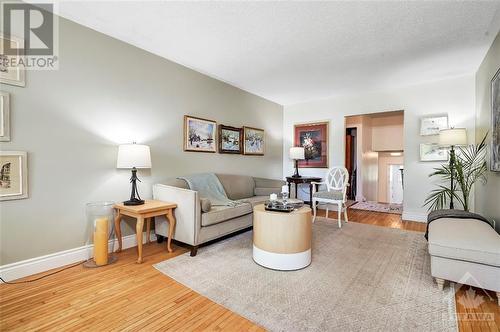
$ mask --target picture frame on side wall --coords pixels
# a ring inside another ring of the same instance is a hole
[[[426,136],[439,135],[439,131],[444,129],[448,129],[448,115],[443,115],[440,116],[425,117],[421,119],[420,128],[420,136]]]
[[[2,83],[16,86],[25,87],[25,70],[24,65],[20,64],[19,63],[23,55],[19,52],[15,55],[11,55],[5,54],[4,47],[7,43],[11,43],[11,49],[22,50],[24,49],[24,40],[19,38],[13,37],[7,37],[0,33],[0,83]],[[14,66],[9,65],[13,63],[18,64]]]
[[[184,115],[184,151],[203,152],[213,153],[217,152],[217,139],[216,141],[217,123],[214,121],[210,120],[187,115]]]
[[[219,127],[218,137],[219,145],[219,153],[236,154],[242,154],[243,148],[243,129],[224,125],[220,124]]]
[[[0,201],[21,199],[28,198],[28,176],[27,153],[23,151],[0,151]]]
[[[294,124],[294,146],[299,147],[304,147],[305,151],[305,160],[298,160],[298,168],[328,168],[328,154],[329,148],[328,144],[329,140],[329,122],[318,122],[314,123]]]
[[[244,155],[248,155],[263,156],[265,152],[265,131],[262,129],[245,126],[244,125],[243,130],[244,143],[243,150]]]
[[[5,142],[10,141],[10,94],[4,91],[0,91],[0,141]]]
[[[490,170],[496,172],[500,172],[500,67],[496,73],[491,82],[491,124],[492,128],[491,129],[492,137],[490,159]]]
[[[448,161],[449,157],[449,152],[447,148],[442,148],[439,144],[433,143],[420,143],[420,161],[425,162],[431,162]]]

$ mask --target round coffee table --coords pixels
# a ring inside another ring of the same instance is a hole
[[[290,213],[280,212],[266,211],[263,204],[254,207],[253,212],[253,258],[256,263],[265,267],[278,270],[294,270],[301,269],[308,266],[311,262],[311,249],[312,227],[311,209],[306,205]]]

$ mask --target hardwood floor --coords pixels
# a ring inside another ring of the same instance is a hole
[[[169,330],[174,331],[264,331],[261,327],[200,295],[154,269],[151,265],[187,252],[186,248],[174,246],[175,252],[167,253],[164,243],[160,245],[153,243],[144,246],[144,264],[135,264],[137,256],[135,248],[126,250],[118,255],[118,262],[112,265],[96,269],[86,269],[80,265],[35,282],[15,285],[0,284],[0,331],[6,331],[139,331]],[[462,302],[471,307],[464,299],[468,286],[456,293],[460,331],[500,331],[500,308],[495,304],[496,298],[492,293],[475,309],[466,309]],[[400,222],[400,215],[354,210],[349,210],[349,220],[374,225],[404,229],[414,231],[425,231],[425,224],[410,222]],[[488,314],[489,321],[478,322],[477,318],[483,314]],[[25,279],[32,279],[37,276],[32,276]],[[481,290],[473,289],[480,294]],[[467,321],[466,318],[476,319]]]

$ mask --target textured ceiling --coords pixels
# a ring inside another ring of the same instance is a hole
[[[286,105],[345,94],[384,89],[443,79],[475,72],[500,28],[500,1],[407,1],[293,2],[230,2],[98,1],[70,1],[59,3],[60,15],[101,32],[278,103]]]

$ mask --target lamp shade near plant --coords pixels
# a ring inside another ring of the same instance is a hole
[[[144,204],[144,200],[141,199],[137,189],[137,181],[141,182],[137,177],[137,169],[146,169],[151,168],[150,146],[133,143],[134,144],[128,144],[120,145],[118,149],[117,164],[116,168],[125,169],[131,169],[132,174],[130,180],[132,184],[130,199],[123,202],[126,205],[139,205]]]

